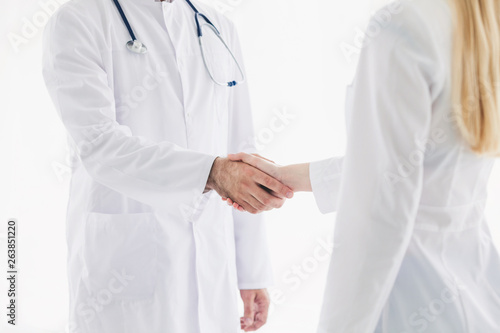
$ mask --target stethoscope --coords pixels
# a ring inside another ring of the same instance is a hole
[[[207,71],[212,81],[221,86],[233,87],[244,82],[245,80],[245,76],[241,66],[232,52],[222,37],[219,31],[209,19],[204,14],[200,13],[190,0],[185,0],[195,13],[195,18],[199,43],[204,64]],[[227,82],[221,82],[215,79],[209,68],[205,55],[203,44],[203,35],[202,28],[205,26],[210,28],[222,43],[233,59],[241,75],[242,79],[238,81],[235,80]],[[131,40],[126,43],[127,49],[136,54],[146,54],[148,51],[147,46],[137,39],[133,30],[118,0],[113,0],[114,3],[129,33]],[[200,24],[200,18],[202,18],[206,23]]]

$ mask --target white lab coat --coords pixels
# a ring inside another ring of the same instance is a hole
[[[379,33],[367,39],[368,44],[361,54],[355,81],[349,89],[347,101],[348,143],[345,157],[313,163],[310,170],[314,195],[322,212],[338,211],[333,250],[318,333],[412,333],[416,332],[439,333],[500,333],[500,259],[492,241],[484,215],[487,183],[494,159],[476,156],[463,141],[453,121],[450,92],[452,84],[451,66],[452,28],[451,10],[445,0],[402,1],[386,23],[380,24],[380,17],[387,17],[390,7],[386,7],[374,17],[370,25],[374,32],[376,24],[381,27]]]
[[[112,0],[72,0],[55,14],[45,30],[43,70],[48,89],[79,158],[73,172],[68,209],[67,233],[69,250],[70,316],[72,332],[93,333],[239,333],[238,289],[260,289],[271,285],[272,279],[264,223],[261,216],[253,216],[232,210],[213,191],[203,194],[214,157],[248,148],[253,136],[251,111],[246,84],[232,88],[216,86],[210,79],[203,64],[195,28],[194,13],[184,0],[158,3],[153,0],[122,0],[121,4],[137,36],[150,49],[146,55],[131,54],[124,45],[130,38]],[[237,34],[232,23],[213,10],[195,2],[218,28],[241,62],[241,54]],[[230,66],[229,54],[208,54],[228,76],[238,79],[236,68]]]

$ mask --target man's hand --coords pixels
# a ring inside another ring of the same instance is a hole
[[[309,170],[310,164],[308,163],[284,166],[278,165],[274,162],[257,154],[237,153],[239,154],[231,154],[227,157],[232,161],[237,161],[246,163],[260,170],[279,181],[279,182],[292,189],[294,192],[305,191],[311,192],[312,188],[310,179]],[[245,209],[233,198],[229,197],[223,197],[222,199],[226,201],[228,205],[232,206],[241,211]]]
[[[256,331],[266,323],[267,319],[270,302],[269,294],[266,289],[260,289],[258,290],[241,290],[240,292],[242,299],[244,303],[244,317],[240,318],[241,328],[243,330],[246,332],[252,331]]]
[[[284,203],[287,198],[293,198],[293,192],[291,189],[265,173],[246,163],[231,161],[226,158],[217,158],[213,164],[207,184],[207,190],[215,190],[222,198],[231,198],[241,206],[245,210],[253,214],[255,214],[275,208],[280,208]]]

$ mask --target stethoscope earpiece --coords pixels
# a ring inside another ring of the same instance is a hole
[[[131,40],[127,42],[126,46],[131,52],[139,54],[144,54],[148,52],[147,48],[144,44],[137,40]]]

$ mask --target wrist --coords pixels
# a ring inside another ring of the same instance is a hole
[[[304,164],[299,164],[284,166],[282,171],[283,179],[283,184],[288,186],[295,192],[308,192],[312,191],[310,182],[309,171],[309,162]]]
[[[222,161],[221,157],[217,157],[214,161],[208,178],[206,186],[206,190],[216,190],[218,186],[218,182]]]
[[[279,172],[278,172],[281,176],[279,180],[283,184],[290,187],[294,192],[299,191],[297,190],[293,175],[293,165],[287,165],[285,166],[280,166],[278,167]]]

